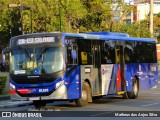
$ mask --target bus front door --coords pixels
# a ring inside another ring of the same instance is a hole
[[[118,74],[117,78],[116,87],[117,91],[116,89],[117,92],[126,91],[125,82],[125,66],[124,53],[124,49],[123,45],[117,45],[116,48],[116,63],[118,66]]]
[[[97,95],[101,94],[101,90],[100,92],[101,87],[101,83],[100,78],[101,80],[100,75],[100,71],[101,67],[100,69],[101,64],[100,59],[100,46],[98,41],[92,41],[92,48],[93,62],[93,74],[94,72],[93,77],[93,95]]]

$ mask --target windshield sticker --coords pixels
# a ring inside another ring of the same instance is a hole
[[[39,74],[38,69],[35,69],[34,72],[35,75]]]
[[[37,68],[37,63],[34,61],[31,61],[27,62],[27,69]]]
[[[18,70],[14,71],[14,73],[15,75],[20,74],[25,74],[27,72],[24,70]]]

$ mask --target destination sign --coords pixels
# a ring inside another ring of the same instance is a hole
[[[22,45],[35,44],[48,43],[52,43],[57,42],[56,39],[58,37],[40,37],[36,38],[30,38],[18,39],[17,41],[17,45]]]

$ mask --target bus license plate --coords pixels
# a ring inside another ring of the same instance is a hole
[[[40,97],[30,97],[29,100],[40,100]]]

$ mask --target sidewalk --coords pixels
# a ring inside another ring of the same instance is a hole
[[[31,101],[13,101],[11,100],[9,95],[0,95],[0,109],[11,108],[11,107],[15,107],[24,106],[31,105],[34,103]]]
[[[10,100],[10,96],[8,95],[0,95],[0,101],[9,100]]]
[[[31,101],[13,101],[10,99],[9,90],[9,82],[7,78],[6,86],[5,87],[4,94],[7,94],[5,95],[0,95],[0,109],[11,108],[11,107],[15,107],[24,106],[31,105],[34,103]],[[8,78],[8,72],[0,72],[0,76],[7,76]]]

